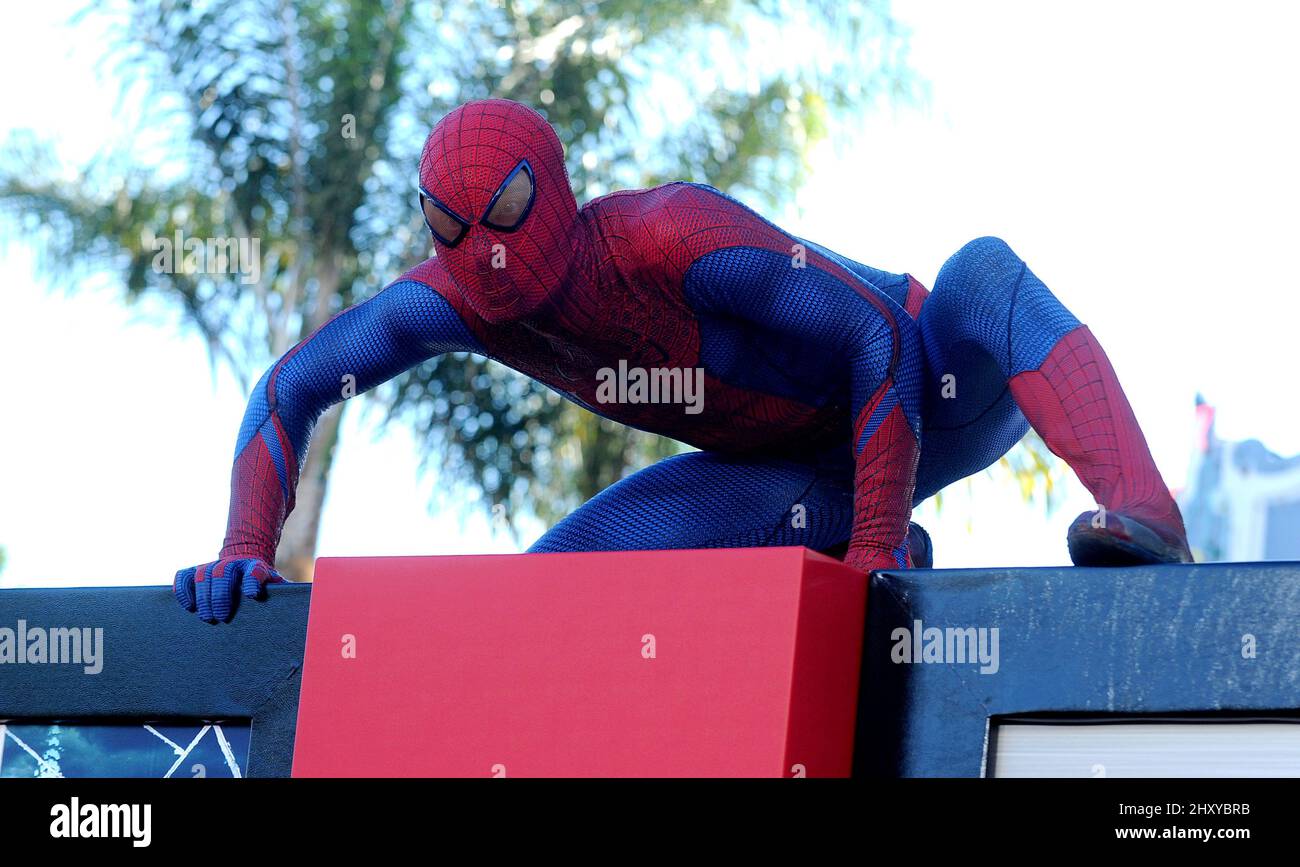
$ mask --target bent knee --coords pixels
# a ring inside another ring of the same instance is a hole
[[[980,346],[1001,364],[1007,377],[1037,366],[1053,344],[1080,323],[1004,240],[988,235],[968,242],[945,263],[936,281],[936,290],[922,309],[922,328],[928,352],[942,353],[943,347],[968,340]]]
[[[936,291],[958,287],[967,292],[1008,291],[1016,282],[1024,267],[1024,263],[1004,240],[993,236],[985,236],[970,241],[953,254],[943,265],[936,280]]]

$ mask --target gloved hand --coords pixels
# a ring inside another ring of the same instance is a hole
[[[229,557],[195,567],[186,568],[177,572],[174,581],[174,593],[179,603],[189,612],[197,612],[200,619],[210,623],[227,622],[233,617],[239,592],[251,599],[264,599],[266,583],[285,583],[285,579],[262,559]]]

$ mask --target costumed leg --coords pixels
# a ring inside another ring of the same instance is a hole
[[[820,551],[844,543],[851,533],[853,521],[852,465],[831,457],[815,462],[733,457],[710,452],[691,452],[669,457],[610,486],[562,520],[530,547],[529,552],[640,550],[803,545]]]
[[[926,418],[940,430],[926,429],[917,494],[927,496],[947,482],[991,464],[1023,435],[1025,418],[1055,454],[1065,459],[1104,512],[1085,512],[1071,526],[1068,537],[1072,560],[1081,566],[1152,562],[1189,562],[1191,558],[1180,513],[1160,475],[1114,370],[1094,335],[1073,316],[1005,243],[995,238],[981,238],[967,244],[942,266],[933,292],[921,308],[919,322],[927,356]]]
[[[960,286],[948,281],[928,299],[922,297],[923,288],[913,292],[926,358],[925,380],[923,389],[922,446],[914,504],[918,504],[953,482],[985,469],[1007,453],[1031,427],[1011,393],[1004,364],[985,348],[985,342],[970,336],[968,302]]]

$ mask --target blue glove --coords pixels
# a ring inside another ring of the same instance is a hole
[[[200,619],[209,623],[228,622],[234,614],[239,593],[251,599],[262,599],[265,595],[265,584],[285,583],[285,579],[263,560],[249,558],[223,558],[209,563],[180,570],[176,574],[173,587],[178,602],[189,612],[197,612]]]

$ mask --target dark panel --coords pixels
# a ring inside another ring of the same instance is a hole
[[[1289,563],[1175,565],[1118,569],[1044,568],[1040,569],[899,571],[874,575],[869,593],[869,614],[855,760],[856,774],[882,776],[980,776],[990,717],[1014,714],[1068,713],[1101,714],[1235,713],[1300,710],[1300,564]],[[914,630],[919,619],[923,631],[932,627],[998,630],[997,673],[982,674],[978,663],[943,662],[897,663],[890,658],[896,647],[895,629]]]
[[[179,608],[168,587],[152,587],[0,590],[0,627],[17,631],[20,619],[29,627],[103,629],[103,670],[89,675],[82,664],[0,664],[0,719],[109,719],[141,722],[160,719],[250,719],[252,728],[248,767],[249,776],[289,776],[310,594],[310,585],[269,586],[266,602],[242,600],[236,618],[229,624],[208,625]]]

